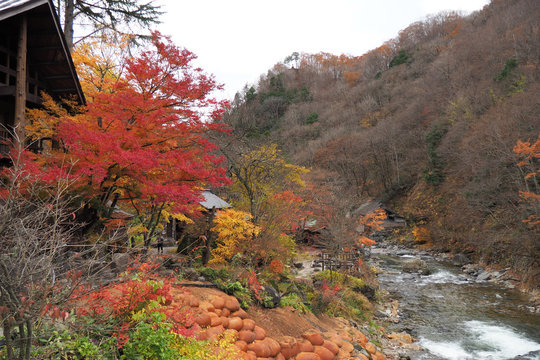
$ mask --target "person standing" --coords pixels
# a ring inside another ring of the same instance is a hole
[[[163,234],[160,234],[158,237],[157,242],[157,246],[158,254],[163,254],[164,237]]]

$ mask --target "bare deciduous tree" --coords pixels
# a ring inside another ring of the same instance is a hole
[[[13,166],[2,171],[2,180],[0,187],[0,320],[5,340],[7,359],[30,359],[34,325],[36,321],[44,316],[57,319],[68,315],[60,309],[82,283],[89,280],[89,274],[97,275],[96,267],[103,270],[104,266],[95,267],[96,257],[103,253],[97,248],[106,244],[100,243],[94,245],[76,244],[74,234],[77,227],[74,213],[68,201],[74,199],[68,195],[71,180],[67,177],[58,179],[52,183],[46,184],[36,175],[27,170],[20,156],[13,156]]]

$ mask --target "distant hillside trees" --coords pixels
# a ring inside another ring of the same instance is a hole
[[[516,166],[514,147],[519,139],[536,139],[540,125],[537,113],[540,72],[537,17],[539,4],[532,0],[503,1],[494,0],[483,9],[466,16],[453,12],[443,12],[412,24],[391,39],[363,55],[299,54],[298,65],[293,68],[279,63],[252,89],[259,99],[268,99],[260,94],[275,92],[275,78],[279,78],[279,88],[282,93],[305,88],[309,91],[310,101],[291,101],[277,111],[252,100],[239,103],[226,117],[234,129],[265,128],[259,135],[245,138],[246,143],[264,144],[270,142],[278,144],[292,161],[324,174],[319,180],[343,200],[343,209],[372,196],[394,202],[411,221],[423,221],[422,228],[429,233],[435,245],[475,254],[478,260],[512,265],[522,269],[524,276],[536,285],[540,285],[532,269],[540,266],[521,245],[526,243],[539,254],[534,245],[537,234],[522,221],[525,213],[531,214],[530,203],[519,196],[519,191],[524,191],[524,168]]]

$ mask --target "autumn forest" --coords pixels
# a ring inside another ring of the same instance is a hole
[[[410,359],[424,351],[415,341],[416,333],[400,323],[396,297],[377,276],[390,273],[376,256],[392,248],[435,259],[467,259],[456,266],[477,266],[478,272],[507,274],[506,285],[534,297],[540,288],[540,95],[538,2],[533,0],[494,1],[470,15],[445,11],[409,25],[395,37],[362,55],[293,52],[227,101],[218,97],[223,86],[196,64],[196,55],[157,30],[141,35],[139,29],[159,29],[160,7],[136,1],[20,1],[0,3],[0,216],[0,359]],[[43,58],[35,17],[55,40],[54,61]],[[421,258],[420,269],[402,269],[419,283],[433,272]],[[77,37],[79,19],[92,25],[88,35]],[[65,78],[73,89],[52,81]]]

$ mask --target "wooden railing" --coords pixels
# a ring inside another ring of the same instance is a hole
[[[359,273],[360,271],[359,264],[361,258],[359,253],[351,253],[345,252],[335,253],[331,254],[331,253],[324,252],[319,254],[319,259],[315,262],[320,262],[323,272],[325,269],[332,270],[340,270],[352,273]]]

